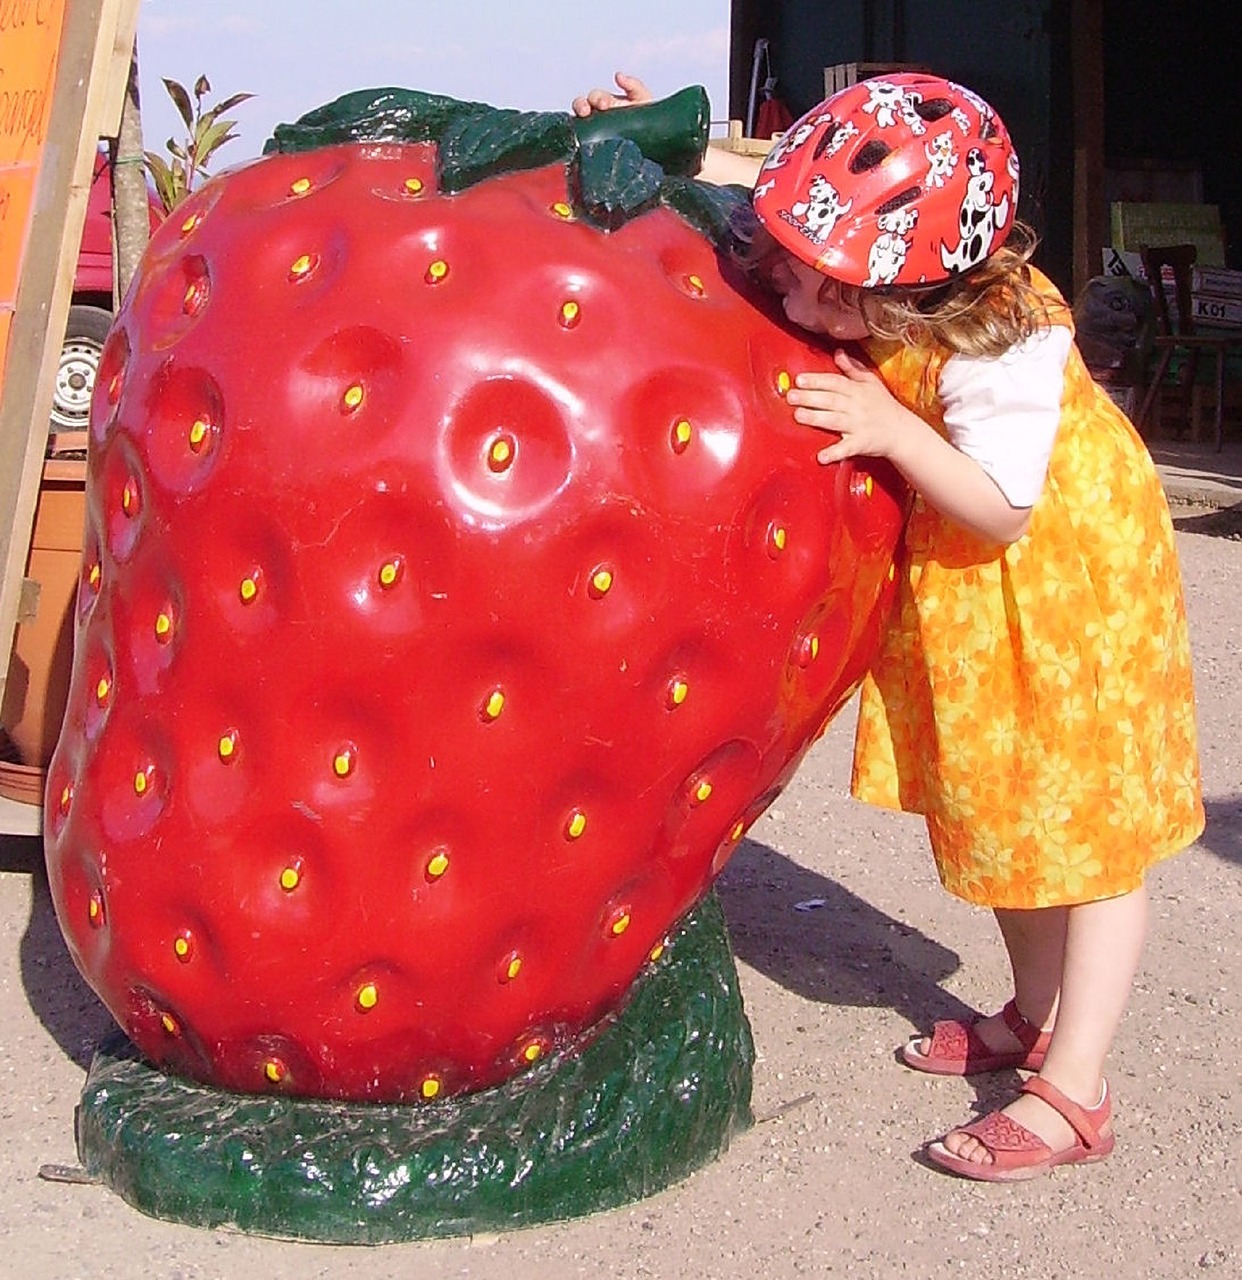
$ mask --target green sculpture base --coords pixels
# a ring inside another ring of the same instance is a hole
[[[120,1033],[98,1048],[83,1091],[77,1122],[78,1151],[84,1169],[146,1215],[182,1223],[326,1243],[373,1244],[505,1230],[574,1217],[640,1199],[670,1185],[723,1153],[734,1132],[749,1125],[754,1046],[744,1012],[723,914],[713,894],[685,918],[663,955],[639,980],[624,1012],[578,1056],[548,1062],[520,1079],[481,1093],[424,1105],[373,1105],[230,1094],[170,1077],[147,1063]]]

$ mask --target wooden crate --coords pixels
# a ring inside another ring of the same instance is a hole
[[[929,68],[923,64],[880,62],[848,62],[824,67],[825,98],[862,80],[898,73],[929,73]]]

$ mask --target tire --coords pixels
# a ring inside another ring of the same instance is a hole
[[[59,431],[85,430],[88,426],[90,403],[104,342],[111,327],[112,315],[103,308],[75,304],[70,310],[55,380],[51,419],[52,429]]]

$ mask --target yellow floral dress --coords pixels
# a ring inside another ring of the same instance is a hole
[[[1147,867],[1193,842],[1203,829],[1190,648],[1172,525],[1158,474],[1135,428],[1091,378],[1074,346],[1070,348],[1057,433],[1045,483],[1025,537],[1005,548],[964,530],[917,499],[907,528],[895,613],[862,692],[851,789],[863,801],[924,814],[941,880],[948,891],[979,906],[1019,909],[1076,904],[1116,896],[1140,885]],[[900,401],[945,433],[936,387],[948,350],[914,350],[874,340],[869,349],[887,386]],[[1054,322],[1072,324],[1063,304]]]

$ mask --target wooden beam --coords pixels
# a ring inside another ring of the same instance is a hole
[[[104,103],[111,100],[103,85],[108,74],[128,75],[128,58],[120,59],[117,47],[121,32],[135,28],[138,0],[43,0],[41,4],[10,7],[10,19],[0,30],[0,71],[8,100],[24,103],[23,112],[6,112],[0,119],[0,584],[0,689],[2,694],[15,631],[44,454],[60,347],[66,323]]]
[[[1103,31],[1104,27],[1103,0],[1071,0],[1071,25],[1074,161],[1073,190],[1073,291],[1076,298],[1085,287],[1089,279],[1102,271],[1102,249],[1106,243],[1107,213],[1104,196],[1104,116]]]

